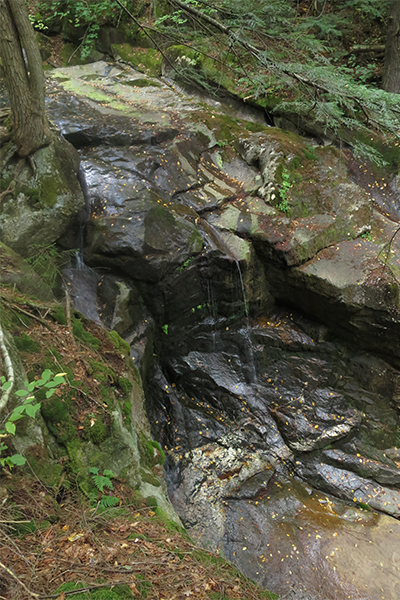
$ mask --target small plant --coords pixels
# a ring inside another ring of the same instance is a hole
[[[185,261],[181,267],[179,267],[178,271],[181,272],[191,264],[195,259],[195,258],[196,257],[192,256]]]
[[[367,231],[368,232],[363,233],[360,237],[369,241],[372,241],[372,237],[371,232]]]
[[[109,508],[117,505],[120,501],[118,497],[105,495],[103,492],[105,488],[113,491],[113,484],[111,480],[114,476],[111,470],[104,469],[102,476],[99,472],[99,468],[94,467],[89,468],[89,473],[92,475],[92,479],[97,491],[89,494],[91,500],[95,502],[96,504],[102,508]],[[100,499],[98,499],[98,492],[102,493]]]
[[[46,394],[46,398],[50,398],[55,393],[55,388],[66,382],[64,378],[65,373],[58,373],[53,378],[53,373],[47,369],[42,374],[41,379],[29,383],[25,382],[25,389],[20,389],[15,392],[16,397],[24,398],[23,403],[15,407],[5,421],[3,428],[0,429],[0,467],[6,466],[10,467],[23,465],[27,460],[19,454],[15,454],[7,457],[1,457],[1,454],[9,448],[2,440],[7,437],[15,435],[16,431],[16,422],[26,416],[34,418],[42,403],[34,403],[35,397],[33,394],[34,390],[42,387],[47,388]],[[12,386],[12,381],[6,381],[5,376],[0,376],[0,391],[7,392]]]
[[[168,336],[168,324],[166,324],[162,326],[162,330],[166,336],[167,334]]]
[[[289,212],[290,208],[290,206],[288,200],[284,199],[286,200],[282,200],[278,205],[278,209],[282,212],[286,213]]]
[[[204,304],[200,304],[195,307],[192,307],[191,310],[194,314],[196,311],[197,310],[203,310],[207,308],[209,308],[209,303],[202,303]]]
[[[282,212],[289,212],[290,208],[289,199],[290,198],[289,193],[290,190],[293,186],[291,175],[289,171],[283,166],[282,175],[282,180],[279,191],[281,201],[278,205],[278,209]]]

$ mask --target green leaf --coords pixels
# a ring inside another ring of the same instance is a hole
[[[33,418],[35,417],[36,413],[39,409],[40,407],[40,403],[38,403],[34,405],[28,405],[25,407],[26,413],[29,416]]]
[[[8,420],[8,422],[13,422],[17,421],[22,418],[23,418],[24,415],[22,414],[13,412],[10,416]],[[21,408],[26,408],[24,407],[23,407]]]
[[[112,471],[107,469],[103,471],[103,475],[106,477],[114,477],[114,475]]]
[[[11,388],[12,384],[12,382],[11,381],[7,381],[2,385],[2,389],[5,390],[7,390]],[[1,378],[5,380],[5,378],[3,377]]]
[[[42,379],[46,382],[50,379],[52,375],[52,371],[48,369],[46,369],[42,374]]]
[[[26,461],[26,459],[22,456],[18,454],[16,454],[9,457],[9,459],[13,465],[20,466],[24,465]]]
[[[5,427],[6,431],[12,435],[14,435],[16,430],[16,428],[15,424],[9,421],[8,420],[5,424]]]
[[[53,388],[57,387],[58,384],[56,382],[52,381],[48,381],[48,382],[44,384],[44,387],[49,388]]]
[[[26,390],[18,390],[15,392],[16,396],[23,397],[21,396],[26,396],[30,393]]]
[[[103,495],[100,501],[100,506],[104,508],[108,508],[114,506],[116,506],[120,501],[118,497],[110,496],[105,496]]]
[[[29,397],[25,399],[23,404],[25,405],[33,401],[31,400],[33,400],[36,398],[33,396],[29,396]]]
[[[99,471],[99,469],[95,467],[90,467],[89,469],[89,473],[94,475],[98,475]]]
[[[47,391],[46,394],[46,398],[50,398],[54,393],[55,390],[53,389],[51,389]]]
[[[27,385],[27,387],[28,391],[32,392],[35,388],[35,382],[32,382]]]

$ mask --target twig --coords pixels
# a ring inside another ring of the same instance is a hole
[[[10,194],[13,194],[16,184],[15,180],[12,180],[9,185],[7,189],[0,193],[0,201],[2,201],[3,197],[4,197]]]
[[[110,583],[104,584],[94,584],[83,587],[78,589],[65,591],[63,592],[65,596],[70,595],[74,595],[74,594],[87,592],[94,589],[107,588],[112,588],[119,585],[127,584],[126,580],[119,581],[115,581]],[[59,598],[60,594],[56,594],[48,595],[35,595],[42,600],[55,598]]]
[[[28,520],[0,520],[0,523],[8,524],[12,523],[14,524],[25,523],[29,523],[32,521]]]
[[[17,310],[25,315],[38,321],[45,326],[51,331],[54,332],[54,330],[49,324],[47,321],[23,309],[17,305],[7,300],[4,300],[11,309],[16,310]]]
[[[64,288],[66,307],[66,319],[67,327],[72,330],[71,313],[71,300],[69,292],[67,285],[65,285]]]
[[[396,229],[396,230],[391,237],[388,243],[384,245],[378,254],[377,259],[381,255],[386,248],[387,248],[387,250],[385,260],[383,267],[383,271],[386,269],[388,262],[392,244],[396,235],[400,232],[400,227]]]
[[[7,573],[17,581],[29,595],[36,598],[40,598],[39,594],[36,593],[31,591],[14,573],[14,572],[1,562],[0,563],[0,567],[4,569]],[[57,597],[55,596],[57,595],[53,596],[51,597]]]

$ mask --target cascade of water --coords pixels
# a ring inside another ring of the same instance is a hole
[[[239,278],[241,287],[242,298],[243,296],[244,309],[246,317],[247,324],[249,324],[249,315],[248,306],[245,289],[242,273],[239,261],[235,258],[235,263],[239,274]]]
[[[246,361],[248,368],[250,376],[250,382],[255,382],[257,378],[256,373],[256,368],[252,344],[251,335],[251,330],[249,318],[249,311],[245,288],[241,269],[239,261],[235,259],[235,261],[239,275],[240,284],[246,318],[246,325],[242,331],[243,336],[246,342],[245,349],[246,347]]]
[[[101,276],[85,264],[83,252],[84,246],[84,234],[86,222],[90,211],[90,200],[89,193],[84,171],[81,167],[78,173],[78,178],[85,201],[85,206],[80,215],[78,236],[78,247],[71,265],[64,270],[63,274],[69,285],[69,290],[74,308],[88,318],[98,323],[101,323],[97,300],[97,291]]]

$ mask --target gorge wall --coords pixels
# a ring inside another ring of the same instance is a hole
[[[142,74],[122,64],[99,63],[55,70],[50,73],[48,112],[65,137],[80,151],[90,210],[83,237],[84,268],[73,267],[68,271],[76,304],[81,312],[115,330],[130,343],[132,355],[141,373],[153,436],[168,450],[165,472],[172,503],[193,539],[224,554],[250,576],[273,591],[298,599],[394,599],[400,595],[400,523],[400,443],[399,418],[400,378],[399,312],[400,242],[396,234],[397,181],[379,183],[386,205],[371,194],[369,180],[351,172],[352,158],[344,151],[263,124],[261,115],[186,96],[171,84]],[[62,247],[75,247],[81,237],[78,223],[58,240]]]

